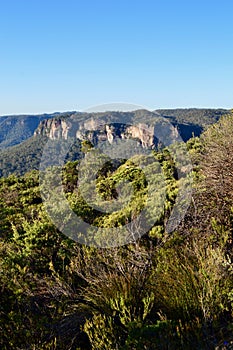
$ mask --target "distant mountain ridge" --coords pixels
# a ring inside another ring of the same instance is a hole
[[[183,140],[186,141],[193,136],[199,136],[205,127],[218,121],[221,116],[228,113],[229,111],[225,109],[201,109],[189,108],[191,109],[157,110],[151,112],[146,110],[138,110],[130,112],[121,112],[115,111],[92,113],[76,113],[72,115],[70,121],[73,117],[78,118],[78,124],[71,129],[66,120],[62,115],[46,120],[47,119],[41,121],[37,129],[35,130],[34,135],[39,135],[48,137],[54,139],[60,137],[66,138],[67,135],[73,133],[78,138],[81,136],[79,130],[89,129],[97,132],[97,139],[98,137],[98,129],[95,120],[97,118],[101,120],[103,124],[119,123],[122,124],[122,120],[129,124],[135,125],[135,123],[149,123],[157,116],[163,117],[176,127]],[[89,125],[84,125],[87,118],[89,121]],[[109,133],[107,131],[102,130],[102,132]]]
[[[30,138],[35,132],[38,127],[41,128],[40,123],[50,119],[62,118],[63,119],[77,113],[76,111],[72,111],[68,112],[55,112],[50,114],[30,115],[22,115],[0,116],[0,150],[16,145]],[[221,116],[229,111],[225,109],[204,109],[190,108],[188,109],[159,109],[154,111],[169,120],[172,124],[177,126],[182,136],[185,141],[191,137],[193,133],[198,136],[202,131],[204,126],[217,122]],[[114,112],[126,115],[133,112]],[[97,113],[98,115],[102,114],[103,116],[108,114],[108,112],[104,112],[102,113]],[[81,115],[86,113],[80,113]]]
[[[199,136],[205,127],[218,121],[222,115],[229,113],[229,110],[223,109],[192,109],[157,110],[153,112],[143,110],[139,110],[131,112],[113,112],[91,113],[72,112],[49,114],[45,114],[37,116],[24,116],[0,117],[0,176],[7,176],[12,173],[20,175],[30,170],[39,168],[40,160],[44,146],[48,139],[66,138],[68,135],[76,138],[77,142],[72,151],[71,159],[80,157],[80,141],[86,139],[95,144],[102,140],[111,141],[115,137],[126,138],[130,137],[135,138],[145,147],[153,147],[155,140],[149,137],[144,126],[144,133],[138,128],[134,126],[138,123],[147,123],[149,128],[150,121],[154,120],[154,116],[162,116],[170,122],[185,142],[193,136]],[[69,118],[78,118],[78,122],[70,128],[69,122]],[[102,126],[100,129],[96,121],[99,117],[102,121]],[[124,124],[134,125],[127,129]],[[89,118],[89,122],[85,121]]]

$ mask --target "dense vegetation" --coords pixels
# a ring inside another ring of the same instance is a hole
[[[199,138],[191,138],[187,144],[194,166],[193,173],[195,180],[192,203],[184,219],[173,234],[166,234],[165,226],[175,201],[181,179],[177,176],[175,163],[168,148],[153,152],[153,157],[160,163],[165,180],[161,188],[166,198],[163,210],[157,217],[154,226],[141,238],[137,240],[137,227],[132,227],[132,240],[129,244],[113,248],[97,248],[79,244],[65,236],[56,229],[44,209],[40,192],[38,171],[34,170],[20,177],[15,175],[0,178],[1,286],[0,333],[0,346],[2,350],[83,349],[109,350],[164,349],[226,349],[233,341],[233,276],[232,261],[233,257],[232,240],[233,196],[233,114],[229,114],[212,126]],[[132,199],[124,205],[124,209],[114,212],[102,213],[88,205],[83,198],[84,189],[79,187],[79,160],[67,163],[63,169],[63,184],[70,206],[77,214],[98,227],[120,227],[126,223],[143,208],[148,195],[148,184],[143,173],[136,165],[138,159],[133,158],[116,163],[108,161],[97,175],[96,184],[99,200],[110,201],[117,197],[116,186],[127,179],[132,185]],[[160,181],[160,173],[147,170],[155,183]],[[84,142],[81,146],[87,157],[91,152],[91,145]],[[101,244],[101,236],[94,239]]]
[[[18,145],[11,147],[5,149],[0,152],[0,177],[6,177],[12,174],[19,175],[23,175],[32,170],[38,170],[40,165],[41,158],[43,151],[45,145],[49,138],[43,136],[37,135],[36,137],[32,137]],[[80,142],[77,140],[74,144],[67,157],[71,160],[79,159]]]

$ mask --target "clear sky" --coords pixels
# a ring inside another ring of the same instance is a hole
[[[35,113],[74,110],[83,110],[91,106],[105,103],[118,102],[134,103],[150,108],[201,107],[218,107],[233,108],[233,0],[227,0],[113,0],[0,0],[0,115],[7,114]]]

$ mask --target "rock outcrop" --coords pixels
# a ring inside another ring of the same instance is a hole
[[[107,141],[111,144],[117,139],[135,139],[143,148],[153,148],[157,145],[160,138],[168,137],[168,134],[174,140],[179,140],[179,134],[176,126],[173,126],[168,120],[165,126],[164,123],[164,119],[151,112],[149,120],[143,120],[142,112],[140,110],[140,118],[137,118],[137,112],[128,112],[126,116],[122,116],[122,112],[114,112],[114,115],[110,114],[106,114],[102,116],[98,114],[75,114],[68,118],[55,118],[47,120],[43,120],[33,135],[39,135],[46,136],[53,140],[60,139],[66,139],[69,137],[73,137],[80,140],[89,140],[94,145],[100,142]],[[122,122],[122,120],[126,120],[126,122]]]

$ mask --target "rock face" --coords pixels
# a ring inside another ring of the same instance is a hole
[[[39,135],[46,136],[53,140],[60,139],[66,139],[69,137],[73,137],[80,140],[89,140],[94,145],[100,142],[108,141],[111,145],[116,139],[135,139],[143,148],[154,148],[158,143],[160,136],[164,137],[164,129],[166,126],[166,133],[174,140],[178,140],[179,138],[177,127],[168,122],[165,126],[161,124],[161,120],[157,116],[156,123],[145,122],[135,119],[135,112],[128,112],[125,124],[121,121],[122,117],[119,112],[115,112],[114,116],[108,115],[98,116],[100,115],[75,114],[69,118],[55,118],[47,120],[43,120],[33,135]]]
[[[130,138],[135,139],[144,147],[149,148],[153,148],[156,142],[154,135],[154,130],[153,126],[149,126],[145,124],[141,124],[133,126],[129,126],[116,124],[97,124],[93,119],[90,123],[78,124],[72,124],[68,121],[56,119],[52,119],[48,120],[42,121],[39,127],[35,132],[34,135],[41,135],[46,136],[53,140],[62,138],[66,139],[69,137],[75,137],[81,140],[88,140],[95,145],[99,142],[108,141],[111,145],[115,139],[126,139]]]
[[[53,140],[62,138],[67,139],[70,133],[70,126],[68,122],[64,120],[57,118],[53,119],[49,119],[42,121],[37,129],[35,130],[34,135],[39,135],[46,136]]]

